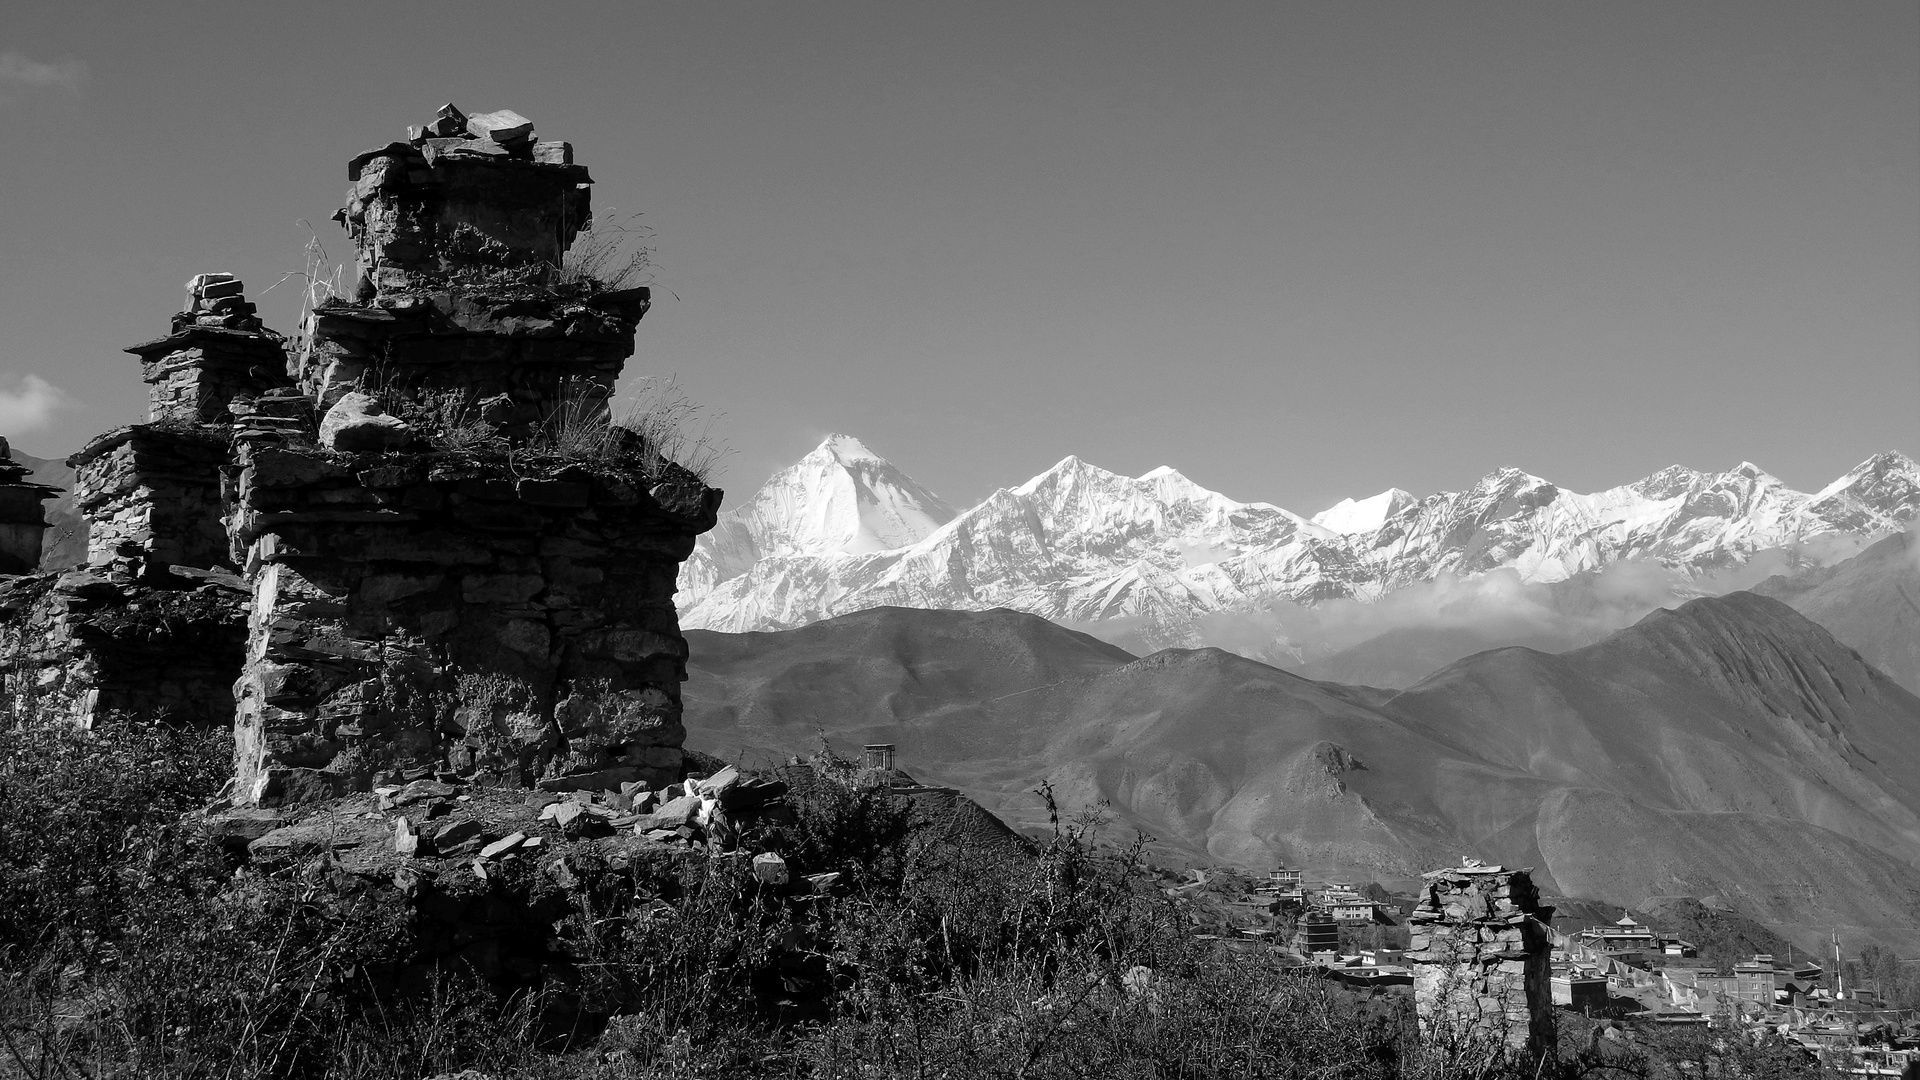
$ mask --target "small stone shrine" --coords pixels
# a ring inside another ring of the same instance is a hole
[[[468,117],[449,104],[427,127],[349,161],[347,204],[336,216],[356,245],[354,286],[315,304],[293,343],[264,328],[231,274],[200,274],[169,336],[133,347],[151,390],[148,422],[107,432],[74,456],[78,507],[90,522],[89,566],[0,584],[0,662],[16,712],[29,693],[90,723],[108,707],[134,711],[170,699],[192,719],[199,709],[234,718],[237,801],[266,804],[320,798],[428,773],[512,786],[571,776],[605,788],[678,779],[683,735],[679,689],[687,654],[672,601],[678,570],[698,534],[713,526],[721,495],[610,414],[608,405],[651,291],[593,279],[566,256],[591,219],[589,176],[565,143],[535,141],[531,123],[508,111]],[[153,658],[174,646],[163,633],[137,658],[112,628],[144,611],[214,594],[233,596],[232,611],[202,603],[200,648],[175,674]],[[195,666],[219,670],[232,691],[209,692]],[[125,689],[145,677],[147,701]]]
[[[1406,958],[1413,965],[1416,1008],[1422,1033],[1468,1049],[1538,1052],[1553,1043],[1549,921],[1553,909],[1541,907],[1528,870],[1508,870],[1466,859],[1461,866],[1444,868],[1423,874],[1424,895],[1411,916],[1411,946]]]
[[[37,565],[45,532],[48,526],[42,503],[58,494],[60,489],[32,482],[27,478],[31,470],[11,459],[11,449],[6,439],[0,437],[0,574],[18,574],[30,572]]]

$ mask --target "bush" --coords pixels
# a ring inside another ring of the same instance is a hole
[[[232,742],[229,734],[132,723],[94,734],[61,723],[0,730],[0,964],[16,963],[28,951],[44,960],[68,961],[92,955],[137,924],[154,897],[196,888],[209,874],[210,851],[178,823],[183,815],[211,800],[232,773]]]
[[[578,977],[530,991],[487,986],[452,970],[421,973],[422,929],[410,907],[317,859],[294,875],[230,869],[183,818],[224,783],[231,750],[224,735],[133,725],[90,734],[61,727],[0,731],[0,1075],[409,1078],[472,1068],[492,1077],[758,1077],[1310,1077],[1346,1080],[1472,1080],[1785,1077],[1815,1072],[1796,1048],[1720,1035],[1605,1041],[1599,1026],[1567,1033],[1560,1058],[1538,1063],[1455,1055],[1415,1038],[1408,1001],[1360,998],[1260,951],[1244,954],[1195,933],[1196,910],[1140,872],[1140,842],[1108,844],[1099,815],[1061,816],[1038,848],[957,842],[908,801],[838,760],[779,772],[790,787],[783,811],[749,830],[750,851],[778,850],[797,872],[842,875],[826,894],[760,883],[745,856],[688,854],[631,873],[597,862],[555,929]],[[611,1018],[591,1046],[551,1022],[566,1012]]]

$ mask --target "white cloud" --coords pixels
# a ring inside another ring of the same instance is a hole
[[[54,89],[77,91],[88,77],[88,69],[84,63],[70,60],[51,63],[33,60],[17,52],[10,50],[0,54],[0,87],[31,90]]]
[[[38,429],[49,424],[56,413],[73,403],[65,392],[38,375],[28,374],[16,380],[6,380],[12,385],[0,384],[0,435],[8,436]]]

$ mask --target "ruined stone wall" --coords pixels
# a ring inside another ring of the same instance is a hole
[[[280,338],[263,330],[246,331],[214,326],[190,325],[167,336],[130,347],[126,351],[141,357],[144,380],[149,384],[149,422],[180,424],[224,424],[231,420],[230,404],[235,397],[254,397],[270,388],[289,384],[288,361]]]
[[[235,723],[237,799],[275,804],[368,789],[379,777],[428,772],[510,786],[557,778],[605,788],[677,780],[683,755],[679,689],[687,654],[672,602],[680,563],[714,521],[721,494],[609,419],[606,404],[650,301],[647,288],[617,288],[561,266],[566,248],[589,218],[588,177],[565,144],[533,142],[531,124],[508,112],[467,118],[449,105],[428,131],[353,158],[344,223],[355,241],[361,278],[351,294],[317,305],[293,354],[260,321],[233,274],[198,274],[168,336],[133,347],[150,390],[150,423],[109,431],[76,455],[77,508],[92,524],[88,569],[0,586],[0,665],[12,703],[88,720],[123,710]]]
[[[1550,977],[1550,910],[1539,907],[1537,891],[1526,870],[1511,871],[1471,862],[1424,874],[1425,895],[1411,916],[1411,947],[1406,957],[1413,966],[1417,1014],[1423,1033],[1461,1047],[1537,1051],[1552,1044],[1554,1037]]]
[[[230,565],[219,472],[227,459],[229,439],[224,428],[198,425],[167,427],[145,424],[120,428],[100,436],[68,460],[76,471],[75,508],[89,520],[89,563],[101,566],[118,558],[141,557],[159,569],[174,564],[203,568]]]
[[[338,219],[355,239],[364,291],[357,299],[426,286],[470,268],[558,267],[570,243],[591,218],[590,177],[585,167],[573,164],[570,144],[534,142],[531,123],[509,112],[469,118],[450,105],[413,138],[366,152],[349,161],[348,178],[355,184]]]
[[[612,464],[563,466],[517,477],[499,465],[437,452],[354,454],[265,442],[242,445],[234,526],[255,590],[249,653],[238,691],[239,790],[257,802],[276,802],[331,790],[365,790],[379,773],[421,766],[497,784],[526,784],[547,776],[605,771],[608,787],[627,779],[662,783],[677,776],[682,738],[679,689],[687,654],[672,603],[676,574],[697,533],[712,526],[720,495],[688,475],[654,479]]]
[[[124,714],[198,725],[226,724],[233,713],[232,683],[239,670],[245,636],[248,590],[232,574],[176,579],[172,588],[141,586],[90,570],[14,578],[0,583],[0,687],[7,721],[69,717],[86,728]]]
[[[315,311],[307,344],[296,364],[300,387],[325,409],[355,390],[379,394],[420,430],[479,426],[510,439],[525,439],[571,400],[607,398],[634,344],[634,328],[649,306],[647,289],[596,292],[580,288],[508,284],[487,290],[447,289],[388,300],[392,306],[325,304]]]

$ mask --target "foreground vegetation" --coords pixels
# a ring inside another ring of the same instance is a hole
[[[953,840],[883,789],[859,786],[838,761],[792,775],[791,817],[752,839],[807,872],[840,872],[840,885],[802,905],[771,901],[741,859],[685,859],[677,885],[649,903],[597,910],[589,902],[566,920],[578,983],[507,995],[454,970],[401,994],[393,977],[414,952],[416,927],[407,906],[332,887],[313,873],[273,876],[231,867],[184,817],[215,795],[230,770],[231,743],[219,735],[131,725],[89,735],[62,727],[0,731],[0,1076],[424,1077],[467,1069],[497,1077],[1142,1077],[1460,1078],[1789,1076],[1811,1071],[1795,1049],[1714,1038],[1660,1047],[1593,1027],[1567,1027],[1558,1055],[1545,1061],[1499,1060],[1418,1040],[1404,999],[1369,1000],[1196,934],[1191,912],[1150,884],[1133,851],[1099,847],[1094,818],[1063,820],[1038,852]],[[559,996],[605,1022],[554,1027]]]

